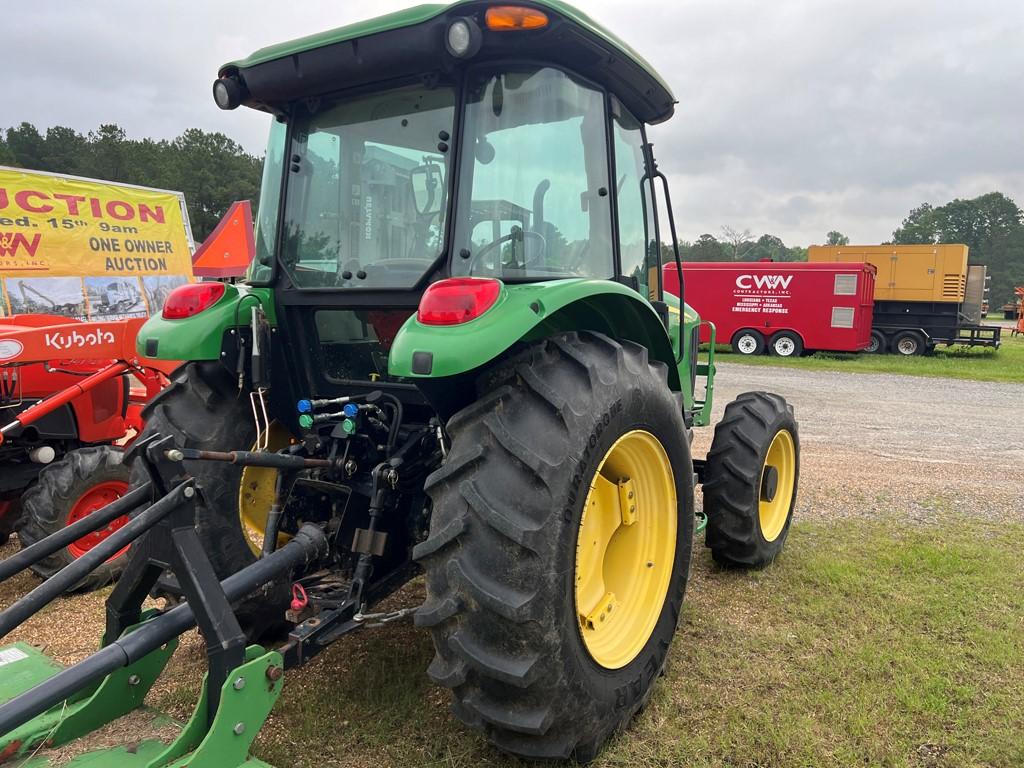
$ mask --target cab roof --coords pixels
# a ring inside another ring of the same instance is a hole
[[[448,54],[443,43],[448,23],[460,17],[478,18],[486,39],[482,51],[470,62],[514,58],[566,66],[602,84],[644,122],[659,123],[671,117],[676,101],[668,84],[645,59],[621,39],[576,8],[559,0],[528,0],[514,5],[542,10],[551,21],[545,29],[516,32],[488,33],[481,21],[488,6],[513,4],[508,0],[461,0],[450,5],[426,4],[259,49],[246,58],[222,65],[219,76],[238,76],[248,91],[247,105],[273,111],[272,104],[344,87],[361,85],[399,75],[403,68],[412,74],[434,68],[445,70],[462,63]]]

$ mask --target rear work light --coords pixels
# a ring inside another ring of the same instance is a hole
[[[423,294],[419,306],[417,318],[420,323],[427,325],[456,325],[468,322],[482,315],[496,303],[501,291],[501,284],[497,279],[461,277],[447,279],[430,285]]]
[[[218,301],[225,294],[225,284],[218,281],[183,285],[172,290],[165,301],[162,311],[162,318],[167,319],[181,319],[193,316],[207,309]]]
[[[495,6],[487,9],[485,16],[485,22],[488,29],[497,32],[522,31],[539,29],[547,26],[549,21],[546,14],[537,9],[518,6]]]

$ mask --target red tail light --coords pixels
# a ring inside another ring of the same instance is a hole
[[[447,279],[430,285],[423,294],[419,306],[417,318],[420,323],[428,325],[453,325],[465,323],[482,315],[495,304],[501,292],[501,283],[495,279],[462,277]]]
[[[179,286],[170,293],[165,301],[162,311],[162,317],[166,319],[181,319],[193,316],[205,310],[217,302],[225,294],[225,284],[218,282],[206,282]]]

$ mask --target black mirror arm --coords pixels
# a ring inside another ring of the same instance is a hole
[[[641,182],[649,182],[651,186],[651,195],[656,233],[656,237],[658,241],[659,259],[658,279],[659,287],[659,296],[663,296],[663,290],[660,259],[660,249],[661,245],[659,219],[657,212],[655,189],[653,183],[654,178],[660,180],[663,191],[672,240],[672,244],[679,283],[679,309],[680,313],[677,358],[677,362],[682,360],[684,356],[684,312],[685,298],[684,281],[673,210],[667,178],[658,168],[653,152],[653,145],[646,142],[643,146],[645,166],[645,174]]]

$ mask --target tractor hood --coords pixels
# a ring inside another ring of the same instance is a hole
[[[486,24],[486,11],[498,3],[478,0],[463,0],[452,5],[424,5],[261,49],[246,58],[222,66],[219,77],[232,79],[241,86],[240,104],[281,115],[289,101],[411,76],[449,73],[461,66],[508,59],[537,61],[568,68],[606,87],[637,117],[650,124],[666,121],[673,113],[675,99],[668,85],[644,59],[623,41],[575,8],[557,0],[533,0],[515,5],[539,11],[548,18],[542,28],[511,31],[491,31]],[[449,25],[460,19],[470,20],[480,32],[479,49],[459,59],[445,46]]]

